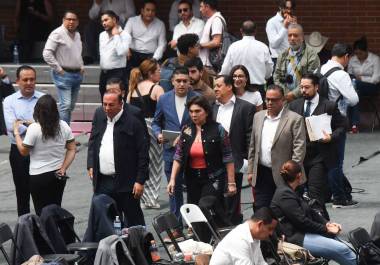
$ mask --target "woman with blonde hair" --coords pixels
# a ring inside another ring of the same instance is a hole
[[[158,191],[160,187],[163,163],[162,156],[162,146],[158,144],[157,140],[152,131],[151,125],[156,108],[156,104],[160,96],[164,93],[164,89],[158,85],[160,78],[160,67],[158,63],[155,59],[147,59],[142,62],[138,68],[132,69],[129,82],[129,92],[126,100],[131,104],[140,108],[144,114],[150,137],[150,149],[149,153],[150,157],[149,170],[149,179],[144,186],[144,193],[141,199],[142,207],[145,208],[161,208],[157,201],[158,199]]]

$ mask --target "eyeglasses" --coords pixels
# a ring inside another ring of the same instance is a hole
[[[244,75],[233,75],[233,79],[243,79],[247,77]]]
[[[189,8],[185,8],[181,9],[178,9],[178,13],[187,12],[189,11]]]

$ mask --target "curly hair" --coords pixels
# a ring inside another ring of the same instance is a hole
[[[52,96],[48,94],[40,97],[35,106],[33,116],[34,120],[40,124],[42,132],[42,139],[44,140],[53,139],[60,134],[60,119],[56,100]]]

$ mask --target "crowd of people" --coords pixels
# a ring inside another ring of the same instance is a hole
[[[205,197],[215,197],[215,208],[223,209],[221,218],[231,225],[238,225],[218,247],[210,264],[265,264],[258,247],[258,241],[271,235],[277,225],[287,241],[307,248],[312,254],[334,260],[341,264],[357,264],[352,252],[334,238],[341,230],[341,225],[329,221],[326,203],[331,200],[334,208],[354,207],[358,204],[344,186],[343,163],[349,112],[351,132],[357,133],[359,124],[358,104],[360,96],[369,96],[378,92],[380,77],[380,58],[368,50],[366,38],[362,38],[354,43],[353,50],[348,44],[335,43],[327,61],[321,54],[327,40],[318,31],[306,36],[295,15],[295,0],[277,0],[279,11],[267,21],[266,29],[269,45],[255,39],[257,27],[253,20],[245,20],[241,25],[242,39],[230,44],[222,65],[215,67],[212,62],[212,54],[222,46],[228,23],[218,9],[218,0],[175,0],[171,9],[170,28],[173,32],[172,39],[167,42],[165,24],[156,17],[157,1],[144,0],[139,16],[135,16],[133,1],[95,0],[89,12],[91,20],[85,31],[86,60],[96,60],[99,56],[100,66],[99,90],[102,106],[97,109],[94,115],[88,149],[87,170],[94,187],[94,195],[106,194],[115,200],[126,226],[145,225],[143,209],[159,209],[158,195],[162,172],[167,178],[170,209],[181,223],[180,207],[184,204],[184,187],[187,193],[187,202],[200,205]],[[44,61],[52,68],[52,79],[58,91],[58,108],[55,99],[36,90],[36,72],[33,67],[25,65],[18,68],[16,78],[20,90],[14,93],[4,70],[0,69],[1,86],[11,91],[1,89],[6,129],[11,142],[10,160],[16,191],[18,216],[30,212],[29,199],[31,193],[37,215],[45,205],[53,204],[61,205],[67,170],[75,156],[75,141],[69,126],[84,73],[81,38],[77,28],[79,24],[78,15],[72,10],[64,13],[62,25],[50,33],[43,52]],[[308,117],[325,114],[331,116],[331,132],[323,131],[323,137],[317,140],[310,136],[305,121]],[[240,196],[244,176],[252,186],[255,215],[243,224]],[[321,213],[317,217],[313,216],[305,201],[315,200]],[[168,45],[177,51],[175,57],[163,60],[164,51]],[[323,78],[327,84],[327,95],[320,92]],[[322,249],[321,244],[330,246],[328,251]],[[48,185],[50,192],[41,192]],[[237,242],[231,249],[231,242]]]

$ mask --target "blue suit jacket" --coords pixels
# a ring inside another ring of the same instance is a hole
[[[187,107],[186,107],[181,121],[179,121],[176,109],[175,102],[175,94],[173,89],[171,91],[164,93],[159,99],[157,103],[156,110],[153,121],[152,125],[152,129],[156,137],[164,130],[180,131],[183,126],[191,122]],[[164,146],[163,160],[169,162],[173,161],[173,157],[175,148],[170,145],[166,144]],[[197,92],[189,91],[187,95],[187,101],[193,97],[199,95]]]

